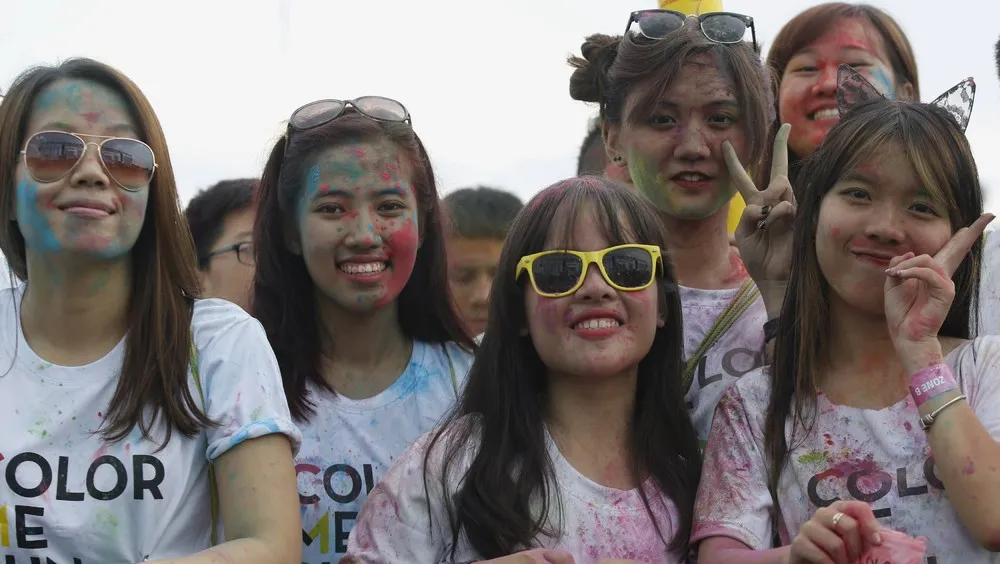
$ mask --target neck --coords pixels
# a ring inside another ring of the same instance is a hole
[[[552,436],[564,457],[581,473],[593,480],[606,486],[628,489],[636,486],[629,470],[630,450],[630,422],[633,414],[637,381],[637,366],[614,376],[591,380],[577,376],[563,376],[550,373],[547,409],[546,414]]]
[[[72,366],[90,363],[103,357],[123,338],[127,330],[132,278],[130,260],[100,262],[54,259],[49,256],[29,254],[27,258],[28,283],[21,304],[21,318],[23,335],[35,353],[53,363]]]
[[[412,352],[412,340],[405,336],[399,323],[396,301],[379,309],[366,312],[354,312],[345,309],[324,296],[320,295],[317,300],[319,307],[319,320],[321,335],[321,349],[325,360],[324,377],[337,392],[352,398],[372,397],[395,382],[405,369]]]
[[[896,354],[884,315],[870,315],[841,301],[831,291],[831,296],[827,346],[821,359],[822,365],[817,384],[835,403],[870,408],[879,408],[891,405],[904,397],[908,390],[909,377]]]
[[[678,282],[687,287],[703,289],[722,289],[738,287],[743,283],[747,275],[742,263],[730,245],[727,226],[728,204],[712,215],[705,218],[693,220],[681,219],[661,213],[662,222],[667,233],[670,256],[674,266]]]

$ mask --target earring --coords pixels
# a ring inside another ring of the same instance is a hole
[[[623,157],[619,156],[615,156],[612,160],[617,163],[621,163],[623,161]]]

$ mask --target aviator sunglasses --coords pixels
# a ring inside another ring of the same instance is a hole
[[[714,12],[693,16],[672,10],[649,9],[631,12],[624,36],[634,40],[641,38],[653,40],[662,39],[682,28],[688,16],[698,18],[700,28],[705,37],[711,41],[722,44],[736,44],[742,41],[748,27],[751,31],[754,50],[758,49],[753,18],[745,15],[728,12]],[[633,31],[633,23],[637,24]]]
[[[515,280],[520,279],[522,272],[527,271],[531,284],[538,295],[551,298],[563,297],[574,293],[581,287],[591,264],[596,264],[604,280],[612,287],[620,291],[640,291],[654,283],[658,262],[662,273],[662,259],[660,247],[654,245],[626,244],[595,251],[551,250],[525,256],[520,259],[516,269]]]
[[[145,143],[136,139],[71,133],[62,131],[43,131],[30,136],[21,152],[27,172],[32,179],[41,183],[55,182],[70,174],[83,158],[90,145],[96,145],[102,166],[112,180],[125,190],[135,192],[149,185],[157,167],[153,150]],[[99,143],[85,141],[84,137],[99,139]]]
[[[344,100],[330,99],[311,102],[295,110],[288,121],[288,127],[290,131],[302,131],[312,129],[326,124],[342,116],[348,107],[353,107],[358,113],[376,121],[401,122],[413,125],[410,114],[403,104],[395,100],[379,96],[365,96],[350,100]]]

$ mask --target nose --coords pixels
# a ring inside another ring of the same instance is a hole
[[[877,208],[873,208],[869,216],[868,223],[865,229],[865,235],[869,238],[884,244],[900,244],[904,242],[905,238],[905,234],[903,213],[891,206],[880,206]]]
[[[357,212],[352,225],[349,226],[349,231],[344,241],[347,245],[359,248],[372,248],[381,246],[382,242],[374,215],[368,208],[363,208]]]
[[[109,186],[111,181],[101,161],[100,154],[100,149],[97,143],[88,143],[85,147],[83,155],[78,163],[74,167],[70,174],[69,182],[72,187],[92,187],[105,188]]]
[[[604,301],[612,299],[615,294],[615,289],[609,285],[600,272],[599,267],[595,264],[590,264],[582,285],[575,295],[580,299],[595,301]]]
[[[817,96],[835,96],[837,88],[837,81],[838,67],[835,65],[825,65],[820,70],[817,76],[816,81],[812,86],[812,95]]]
[[[675,155],[682,160],[691,161],[696,161],[705,159],[709,157],[711,152],[702,125],[699,121],[698,123],[688,123],[679,125],[676,132],[678,143],[675,150]]]
[[[492,283],[492,277],[486,273],[481,273],[474,282],[474,287],[471,298],[472,304],[478,307],[486,307],[488,303],[490,290]]]

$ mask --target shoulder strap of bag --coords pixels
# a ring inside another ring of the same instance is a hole
[[[458,398],[457,381],[455,372],[453,362],[447,349],[446,343],[441,343],[442,349],[447,359],[449,366],[450,374],[453,388],[456,398]]]
[[[211,510],[211,521],[212,525],[211,536],[211,543],[213,547],[218,544],[217,532],[218,514],[218,507],[219,503],[214,468],[214,464],[209,460],[208,467]],[[198,353],[192,337],[191,348],[191,369],[202,403],[203,409],[207,410],[207,406],[198,368]]]
[[[748,278],[739,291],[727,307],[719,316],[702,341],[691,358],[686,363],[682,378],[682,389],[686,395],[693,381],[694,371],[704,355],[735,323],[759,296],[759,291],[752,280]]]

